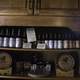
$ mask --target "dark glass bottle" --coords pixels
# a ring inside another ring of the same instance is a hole
[[[53,48],[53,40],[52,33],[53,32],[49,33],[49,39],[48,44],[48,48],[51,49]]]
[[[53,41],[54,45],[53,43],[53,48],[56,49],[58,48],[58,44],[57,33],[55,32],[53,33],[54,39]]]
[[[23,47],[22,46],[22,37],[21,39],[22,33],[20,28],[18,28],[16,34],[16,46],[14,47],[19,48]]]
[[[9,47],[9,28],[4,28],[4,32],[3,35],[4,33],[3,43],[3,47]]]
[[[14,48],[15,46],[15,30],[16,29],[12,28],[10,30],[10,35],[9,42],[9,46],[10,48]]]
[[[69,50],[70,49],[74,48],[73,47],[73,43],[71,31],[68,36],[69,36],[68,41]]]
[[[3,29],[0,29],[0,47],[4,46],[3,45]]]
[[[63,32],[63,49],[68,49],[68,36],[67,32]]]
[[[80,44],[79,37],[80,39],[78,32],[76,35],[75,46],[75,48],[79,49],[80,48]]]
[[[58,32],[58,49],[62,49],[62,36],[60,32]]]
[[[50,48],[48,46],[49,36],[47,32],[45,32],[45,42],[46,48]]]

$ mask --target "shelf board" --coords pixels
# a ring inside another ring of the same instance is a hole
[[[46,78],[48,77],[44,78],[36,78],[26,77],[14,76],[0,76],[1,79],[9,79],[22,80],[80,80],[80,78],[78,77],[59,77],[55,78],[57,77],[53,78]]]
[[[0,48],[0,50],[9,51],[62,51],[60,52],[65,51],[79,51],[79,49],[62,49],[64,50],[56,49],[33,49],[23,48],[25,49],[21,48]]]

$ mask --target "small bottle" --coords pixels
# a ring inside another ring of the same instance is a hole
[[[63,33],[63,49],[68,49],[68,34],[67,33]]]
[[[3,29],[0,29],[0,47],[2,47],[3,43]]]
[[[16,46],[14,47],[19,48],[23,47],[22,46],[22,40],[21,35],[22,37],[21,33],[22,33],[20,28],[17,29],[16,38]]]
[[[70,32],[69,34],[68,37],[69,35],[68,42],[69,49],[72,49],[73,48],[73,44],[72,35]]]
[[[9,47],[9,29],[7,28],[8,29],[4,28],[4,34],[3,43],[3,47],[7,47],[5,48]]]
[[[10,33],[9,44],[10,49],[11,48],[15,48],[15,29],[11,28],[13,29],[10,29]]]
[[[62,49],[62,36],[60,32],[58,34],[58,49]]]
[[[74,48],[79,49],[80,47],[80,43],[79,38],[80,38],[78,34],[76,34],[76,39],[75,44],[76,42],[76,47]]]
[[[53,41],[53,48],[56,49],[58,48],[58,42],[57,37],[57,33],[55,33],[57,32],[53,33],[54,40]]]
[[[50,33],[49,36],[48,47],[50,49],[54,48],[53,47],[53,40],[52,33]]]
[[[72,36],[72,48],[75,49],[76,47],[76,36],[73,31]]]
[[[45,44],[47,49],[48,47],[48,43],[49,39],[48,41],[49,36],[47,32],[45,34]]]

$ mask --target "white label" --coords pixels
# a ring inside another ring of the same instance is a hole
[[[54,47],[52,48],[57,49],[57,40],[54,40],[54,45],[53,43]]]
[[[9,47],[15,47],[15,38],[12,38],[12,36],[9,40]]]
[[[49,40],[48,47],[48,48],[52,49],[53,47],[53,40]]]
[[[38,43],[37,45],[37,49],[45,49],[46,47],[47,46],[43,43]]]
[[[79,40],[76,40],[76,48],[80,48]]]
[[[60,40],[58,40],[58,49],[61,49],[62,47],[62,41]]]
[[[9,45],[9,38],[8,37],[4,37],[3,43],[3,47],[8,47]]]
[[[32,44],[30,43],[25,43],[24,41],[23,46],[23,48],[31,48]]]
[[[68,40],[64,40],[63,43],[63,48],[67,49],[68,47]]]
[[[26,31],[27,36],[27,40],[28,42],[32,42],[36,41],[36,37],[35,30],[34,28],[27,28]]]

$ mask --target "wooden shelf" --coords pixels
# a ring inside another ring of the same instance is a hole
[[[46,78],[48,77],[44,78],[36,78],[26,77],[14,76],[0,76],[0,79],[8,79],[21,80],[80,80],[80,78],[78,77],[63,77],[51,78]]]
[[[23,48],[25,49],[21,48],[0,48],[0,50],[9,51],[42,51],[40,52],[45,51],[62,51],[60,52],[65,51],[79,51],[79,49],[65,49],[61,50],[57,49],[33,49]]]

